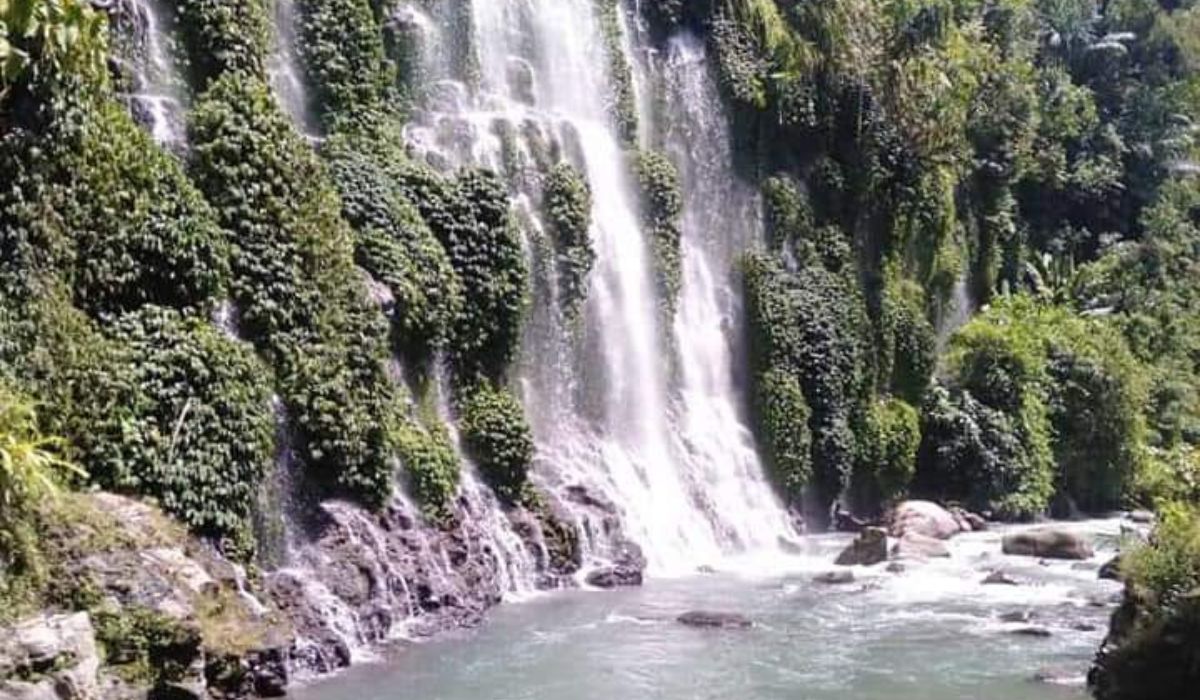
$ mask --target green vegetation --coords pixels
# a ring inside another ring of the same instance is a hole
[[[43,434],[36,411],[27,399],[14,394],[6,387],[0,384],[0,623],[23,609],[41,586],[47,585],[49,574],[34,517],[38,509],[57,497],[60,486],[66,479],[87,476],[77,467],[60,456],[65,447],[61,439]]]
[[[254,552],[249,520],[258,486],[272,465],[274,420],[271,414],[269,375],[249,349],[224,337],[220,332],[201,320],[185,318],[170,310],[149,306],[118,319],[105,332],[114,340],[103,370],[80,378],[91,387],[91,399],[75,420],[89,431],[76,437],[81,462],[88,465],[95,482],[111,490],[155,497],[163,509],[200,534],[224,540],[224,551],[244,557]]]
[[[1187,696],[1193,690],[1200,651],[1200,512],[1195,505],[1174,504],[1160,510],[1161,519],[1149,542],[1122,556],[1121,570],[1126,580],[1125,602],[1114,615],[1110,633],[1089,676],[1089,684],[1097,700],[1131,700],[1135,698],[1153,700]]]
[[[661,153],[641,151],[634,154],[634,168],[640,185],[642,222],[648,238],[658,296],[666,319],[673,318],[682,284],[682,259],[680,221],[683,206],[678,173],[674,165]]]
[[[241,2],[231,2],[227,0],[181,0],[175,4],[179,25],[190,66],[192,82],[196,90],[202,90],[213,80],[227,73],[242,73],[252,76],[264,76],[271,46],[271,13],[273,5],[266,0],[245,0]]]
[[[632,68],[628,62],[624,48],[624,41],[619,14],[624,11],[620,0],[594,0],[606,54],[608,58],[607,71],[610,93],[607,100],[611,118],[623,143],[629,147],[635,146],[638,139],[638,114]]]
[[[859,451],[853,482],[859,503],[891,504],[901,499],[913,478],[916,466],[916,457],[921,438],[919,411],[901,399],[889,398],[877,401],[867,411],[857,434]]]
[[[84,0],[6,0],[0,7],[0,102],[10,100],[12,92],[34,83],[57,80],[65,76],[83,76],[90,80],[104,80],[107,49],[107,24],[105,16]]]
[[[514,396],[506,390],[484,384],[473,389],[466,399],[462,408],[462,426],[464,442],[469,454],[476,462],[484,478],[503,501],[514,504],[520,500],[527,487],[527,474],[532,462],[534,450],[533,441],[520,404]]]
[[[588,276],[595,261],[595,253],[591,244],[590,234],[592,199],[590,189],[582,174],[566,162],[557,164],[547,175],[544,185],[543,215],[551,236],[558,275],[558,284],[562,310],[569,321],[577,320],[587,295]]]

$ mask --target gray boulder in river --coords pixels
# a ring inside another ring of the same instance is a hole
[[[883,562],[887,559],[887,532],[881,528],[867,527],[861,531],[857,538],[841,552],[835,561],[836,565],[850,566],[857,565],[868,566]]]
[[[1083,560],[1091,558],[1094,553],[1091,543],[1082,536],[1063,529],[1046,527],[1005,535],[1002,541],[1002,549],[1005,554],[1053,559]]]
[[[696,610],[683,613],[676,618],[677,622],[686,626],[708,628],[748,628],[754,625],[752,621],[742,615],[735,613]]]

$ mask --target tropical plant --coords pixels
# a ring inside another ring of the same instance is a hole
[[[105,76],[105,60],[107,52],[107,23],[104,15],[96,10],[85,0],[0,0],[0,100],[4,97],[16,82],[28,76],[36,79],[44,74],[55,75],[73,72],[96,78]]]

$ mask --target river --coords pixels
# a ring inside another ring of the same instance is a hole
[[[1097,579],[1097,570],[1114,552],[1121,534],[1121,520],[1095,520],[1066,526],[1093,536],[1097,556],[1086,562],[1048,561],[1001,555],[999,538],[1013,527],[962,535],[950,541],[951,558],[907,563],[903,572],[891,574],[884,565],[855,569],[856,581],[843,586],[814,583],[813,575],[832,570],[831,559],[851,539],[847,534],[806,537],[807,554],[775,562],[732,562],[714,573],[649,581],[644,587],[614,591],[572,590],[501,606],[483,627],[419,643],[401,643],[341,676],[299,687],[294,696],[302,700],[571,700],[738,698],[742,700],[1044,700],[1085,697],[1084,674],[1105,630],[1120,584]],[[737,612],[755,621],[751,629],[694,629],[675,622],[676,615],[694,609]],[[982,584],[993,569],[1005,570],[1019,585]],[[768,566],[786,567],[787,574],[760,572]],[[1005,615],[1029,616],[1027,621],[1005,622]],[[1017,633],[1035,628],[1047,636]]]

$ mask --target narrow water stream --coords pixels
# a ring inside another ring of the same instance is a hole
[[[562,700],[737,698],[744,700],[1042,700],[1085,697],[1084,673],[1103,635],[1119,584],[1097,579],[1098,567],[1111,556],[1121,533],[1119,520],[1072,523],[1069,528],[1092,535],[1098,554],[1086,562],[1046,561],[1001,555],[999,538],[1011,528],[959,536],[950,542],[952,558],[908,563],[902,573],[888,573],[885,565],[855,569],[855,583],[837,586],[814,583],[813,574],[831,570],[830,561],[850,539],[846,534],[805,538],[809,554],[792,558],[788,574],[748,578],[732,571],[650,581],[645,587],[614,592],[570,591],[500,608],[481,629],[420,644],[398,646],[382,656],[383,662],[356,668],[342,676],[301,688],[294,695],[301,700]],[[696,609],[737,612],[755,621],[752,629],[692,629],[674,621],[680,613]],[[987,573],[999,567],[1021,585],[982,584]]]

